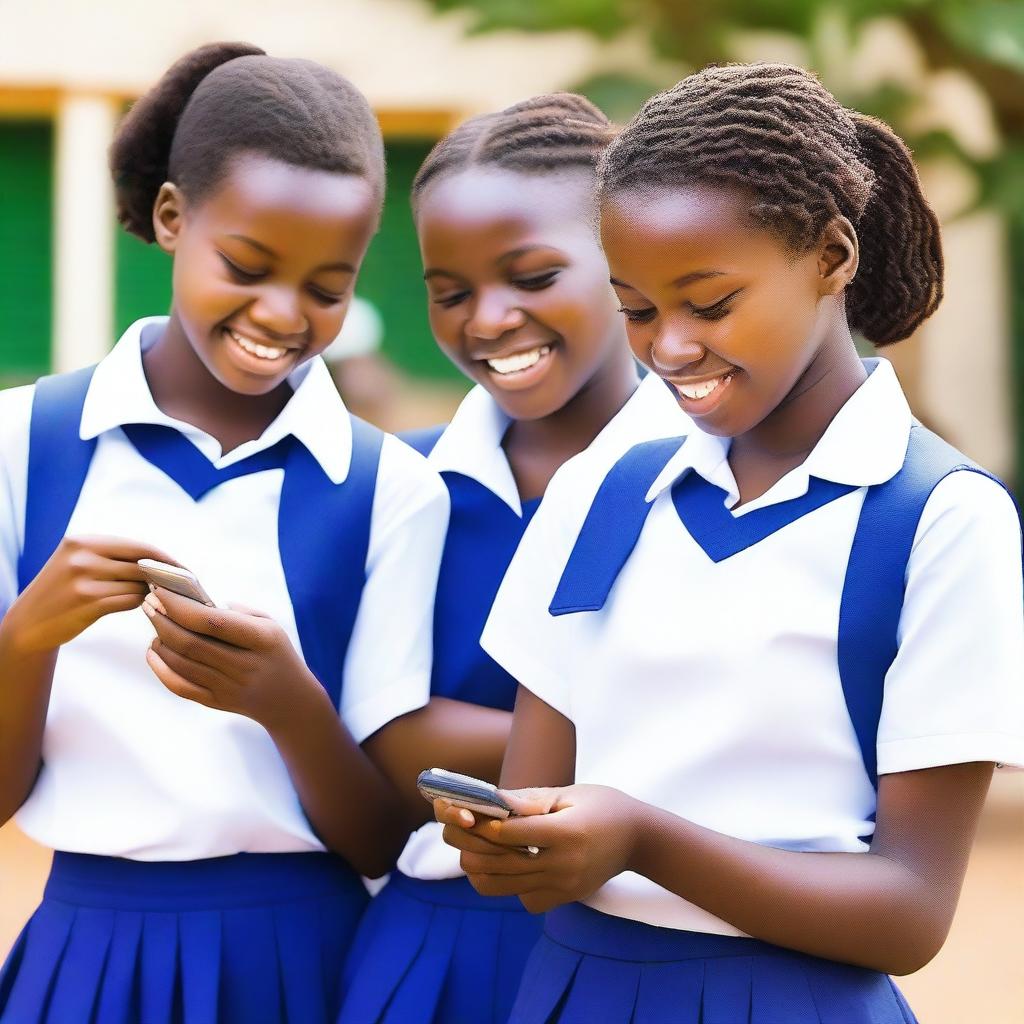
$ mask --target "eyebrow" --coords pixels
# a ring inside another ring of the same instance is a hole
[[[549,250],[566,258],[558,247],[545,243],[537,243],[521,247],[504,254],[497,261],[502,264],[512,261],[521,256],[537,250]],[[428,268],[422,276],[425,281],[437,276],[443,276],[458,279],[460,275],[438,268]]]
[[[275,260],[280,259],[279,255],[272,249],[261,243],[247,236],[240,234],[229,234],[227,237],[243,242]],[[320,265],[314,272],[329,271],[342,271],[352,274],[356,272],[355,267],[348,262],[340,261],[335,263]]]
[[[678,278],[670,283],[672,287],[679,289],[697,281],[720,276],[726,276],[726,272],[714,270],[703,270],[689,273]],[[635,290],[633,286],[612,277],[609,280],[612,285]]]

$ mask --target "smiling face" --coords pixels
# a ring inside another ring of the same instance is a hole
[[[221,185],[198,202],[190,204],[176,186],[164,185],[154,207],[154,226],[159,245],[174,256],[174,316],[199,360],[224,387],[241,394],[263,395],[276,389],[295,367],[323,351],[338,335],[357,272],[377,222],[377,198],[371,184],[359,176],[300,168],[258,155],[236,157]]]
[[[417,207],[417,226],[429,295],[431,328],[441,348],[466,376],[484,386],[512,419],[539,419],[560,410],[600,373],[618,371],[617,355],[626,356],[624,332],[608,277],[608,269],[593,227],[592,175],[584,171],[528,174],[494,168],[472,167],[431,183]]]
[[[856,270],[856,238],[847,222],[830,226],[820,244],[805,253],[794,253],[776,234],[758,226],[749,215],[749,204],[737,192],[709,186],[648,190],[631,189],[606,197],[601,210],[601,235],[615,288],[626,316],[629,341],[635,356],[672,385],[684,410],[708,433],[736,438],[762,423],[799,391],[804,380],[826,373],[831,362],[843,356],[851,344],[841,292]]]

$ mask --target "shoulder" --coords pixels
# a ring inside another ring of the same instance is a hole
[[[927,499],[918,526],[914,544],[915,550],[930,539],[941,537],[958,542],[969,541],[985,549],[996,548],[1005,554],[1020,553],[1021,541],[1021,521],[1015,501],[1003,485],[985,473],[965,468],[950,473],[937,484]]]
[[[35,385],[27,385],[0,391],[0,460],[7,468],[27,461],[29,435],[33,398],[35,391]]]

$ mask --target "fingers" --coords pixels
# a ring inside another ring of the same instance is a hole
[[[186,679],[169,667],[157,651],[151,648],[146,651],[146,662],[163,685],[170,691],[180,697],[191,700],[209,707],[215,707],[210,691]]]
[[[507,848],[491,842],[475,833],[464,829],[457,825],[450,824],[445,826],[443,833],[443,839],[449,845],[461,851],[484,854],[507,853]]]
[[[139,559],[147,558],[165,562],[180,567],[179,563],[165,552],[151,545],[129,539],[105,536],[85,536],[81,537],[67,537],[64,541],[72,553],[76,551],[87,550],[102,558],[120,562],[136,563]]]
[[[476,819],[472,812],[464,808],[459,808],[442,798],[435,798],[433,802],[435,817],[438,822],[446,825],[451,824],[466,829],[472,828],[476,823]]]
[[[493,846],[491,852],[461,851],[460,863],[464,872],[469,875],[504,876],[530,876],[538,874],[538,859],[519,849],[502,849],[498,853]],[[544,871],[549,872],[552,861],[544,860]]]
[[[505,875],[471,873],[467,872],[474,889],[481,895],[490,896],[522,896],[543,890],[545,883],[545,876],[537,872],[527,874]]]
[[[239,650],[218,640],[184,628],[168,616],[163,605],[154,595],[150,594],[143,601],[142,608],[152,624],[163,647],[172,651],[187,661],[204,665],[221,673],[228,670],[233,655],[237,658]]]
[[[500,794],[518,816],[532,816],[549,813],[558,803],[562,790],[558,788],[535,788],[516,790],[499,790]]]
[[[192,632],[214,638],[232,646],[250,649],[259,643],[261,624],[268,620],[257,619],[238,611],[221,608],[211,608],[158,586],[154,593],[167,616],[179,625]]]
[[[224,688],[231,685],[231,681],[216,669],[181,654],[169,647],[158,638],[153,641],[152,649],[169,669],[183,679],[210,692],[211,696],[224,692]]]
[[[272,618],[268,613],[237,603],[232,602],[227,605],[229,609],[251,617],[267,619]]]

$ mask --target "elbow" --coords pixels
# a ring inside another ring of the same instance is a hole
[[[944,944],[952,919],[946,915],[941,916],[933,912],[920,915],[916,920],[907,920],[904,927],[886,933],[878,946],[878,960],[868,965],[887,974],[900,977],[912,974],[922,969],[936,956]]]

